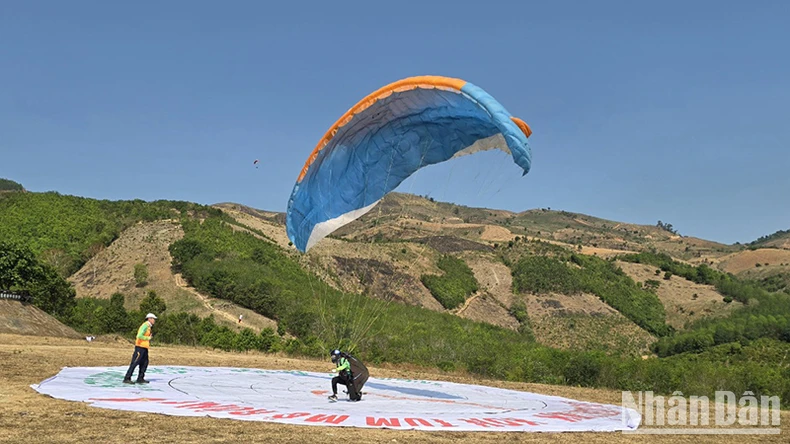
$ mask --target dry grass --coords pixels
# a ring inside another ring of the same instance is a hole
[[[464,307],[456,312],[457,316],[479,322],[483,322],[514,330],[518,329],[519,325],[518,321],[509,314],[508,310],[499,303],[495,297],[486,293],[478,294],[468,300]]]
[[[465,304],[465,308],[456,312],[459,316],[476,321],[485,322],[514,330],[519,328],[519,323],[507,310],[513,303],[512,278],[509,268],[502,263],[495,260],[494,255],[476,252],[462,254],[462,257],[472,271],[478,283],[479,291],[478,295]]]
[[[649,346],[655,339],[651,334],[638,326],[595,296],[590,294],[567,295],[552,293],[545,295],[528,294],[523,296],[533,333],[537,342],[550,347],[581,350],[602,349],[632,355],[649,353]]]
[[[732,254],[722,258],[718,265],[721,270],[735,274],[741,273],[745,271],[757,268],[757,263],[761,266],[776,266],[782,264],[790,264],[790,250],[766,248],[764,249],[748,250]]]
[[[79,271],[68,279],[73,283],[79,297],[109,298],[115,292],[142,297],[147,290],[154,290],[163,295],[170,293],[172,285],[167,285],[172,279],[170,272],[171,259],[168,248],[171,243],[183,237],[183,230],[178,223],[163,221],[145,223],[138,223],[123,231],[115,241],[90,259]],[[148,272],[148,285],[144,288],[137,288],[134,276],[135,264],[146,264]],[[131,302],[127,300],[127,308],[136,308]]]
[[[69,327],[61,323],[54,318],[33,305],[11,300],[0,300],[0,333],[9,333],[27,335],[79,338],[83,336]]]
[[[664,280],[664,271],[657,275],[655,274],[656,266],[616,261],[618,266],[635,281],[643,283],[647,280],[656,280],[660,282],[659,287],[656,292],[657,296],[664,306],[667,316],[667,323],[677,329],[682,329],[689,322],[705,317],[717,317],[727,315],[735,308],[743,305],[735,301],[728,304],[723,302],[723,296],[717,292],[713,286],[698,284],[678,276],[673,276],[668,280]]]
[[[194,417],[181,417],[93,408],[86,404],[53,399],[39,394],[29,387],[55,374],[64,366],[102,366],[127,365],[131,352],[131,344],[104,337],[90,344],[77,340],[0,334],[0,354],[3,364],[0,374],[0,442],[71,443],[78,442],[125,443],[135,441],[194,443],[198,442],[321,443],[339,440],[370,443],[393,443],[462,442],[470,444],[498,442],[613,443],[695,443],[706,442],[739,443],[747,439],[751,442],[786,442],[787,427],[780,436],[709,436],[625,435],[617,433],[561,433],[429,432],[302,426]],[[192,365],[323,371],[331,364],[315,360],[298,360],[275,355],[227,353],[195,348],[162,346],[153,348],[151,353],[152,365]],[[473,383],[541,393],[594,402],[620,405],[621,393],[616,391],[482,380],[459,374],[433,374],[417,369],[406,371],[370,367],[376,377],[406,377],[420,379],[438,379],[464,383]],[[782,412],[782,424],[790,424],[790,412]]]

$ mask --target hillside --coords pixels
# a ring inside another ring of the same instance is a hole
[[[23,186],[19,183],[9,179],[0,178],[0,193],[7,192],[12,192],[25,191]]]
[[[514,300],[510,271],[497,256],[493,245],[517,237],[507,227],[493,224],[510,218],[513,213],[467,208],[463,210],[473,219],[487,222],[482,224],[466,224],[453,220],[441,222],[442,214],[454,214],[454,206],[417,197],[396,194],[392,199],[384,198],[380,214],[372,221],[361,220],[341,229],[339,236],[325,239],[300,258],[303,265],[314,270],[335,288],[359,294],[368,294],[381,299],[414,305],[517,331],[522,324],[511,311]],[[527,304],[528,322],[537,342],[550,346],[575,349],[612,349],[631,354],[649,354],[648,347],[653,337],[596,297],[555,295],[547,301],[539,297],[525,297],[523,302]],[[462,306],[453,310],[444,309],[420,281],[421,275],[442,273],[435,264],[442,254],[454,254],[462,257],[471,268],[481,288]],[[288,243],[283,218],[274,213],[263,212],[236,204],[217,205],[241,223],[265,234],[283,247]],[[396,240],[393,225],[403,228],[399,233],[414,236]],[[477,237],[463,234],[472,226],[484,234]],[[387,232],[389,242],[372,234]],[[365,224],[374,225],[379,231],[365,230]],[[352,231],[355,225],[362,233]]]
[[[335,232],[303,256],[289,246],[284,224],[284,214],[250,208],[239,204],[225,203],[213,206],[223,211],[232,229],[272,243],[334,290],[372,296],[387,303],[402,303],[514,330],[529,331],[539,343],[573,349],[612,349],[631,354],[644,354],[654,337],[598,297],[588,294],[514,295],[509,268],[502,263],[503,256],[521,250],[524,241],[541,242],[566,251],[607,258],[630,252],[662,251],[679,260],[713,264],[722,270],[749,273],[752,260],[764,260],[763,270],[785,267],[784,250],[764,249],[754,251],[678,235],[662,227],[627,224],[564,211],[541,209],[518,212],[459,206],[413,195],[390,193],[368,214]],[[65,207],[78,210],[71,218],[79,221],[81,212],[109,221],[86,226],[89,237],[94,226],[103,231],[97,241],[79,241],[85,236],[67,236],[73,246],[60,247],[55,238],[37,248],[39,252],[57,265],[64,252],[73,251],[62,270],[68,270],[78,261],[85,264],[69,278],[80,297],[108,298],[115,292],[125,293],[126,310],[133,310],[151,289],[166,301],[171,312],[186,311],[203,317],[213,313],[217,321],[238,330],[238,315],[248,320],[242,325],[258,331],[266,327],[276,328],[276,322],[228,300],[212,297],[187,285],[187,280],[173,270],[169,245],[185,236],[177,218],[169,221],[167,206],[176,204],[183,216],[187,203],[154,202],[150,210],[135,201],[132,213],[139,213],[137,224],[120,216],[124,203],[95,203],[89,199],[35,193],[26,199],[33,205],[32,213],[47,211],[47,204],[64,215],[62,199],[71,200]],[[682,329],[687,322],[726,314],[734,305],[714,304],[721,296],[714,290],[667,284],[657,290],[671,326]],[[422,282],[424,275],[443,275],[437,264],[442,255],[460,257],[470,268],[479,287],[461,306],[446,309]],[[647,271],[617,263],[634,282],[645,282]],[[137,264],[147,266],[148,282],[143,288],[136,285],[133,271]],[[8,222],[30,226],[29,216],[11,216]],[[526,318],[520,317],[513,304],[525,304]]]
[[[169,312],[174,313],[185,311],[203,317],[213,314],[218,323],[235,329],[250,328],[257,332],[267,327],[276,329],[276,322],[266,318],[255,312],[224,300],[208,297],[188,286],[181,276],[173,273],[170,266],[172,258],[168,250],[170,243],[182,238],[184,233],[178,221],[139,222],[124,231],[107,248],[100,251],[87,262],[83,268],[69,278],[74,285],[78,297],[109,298],[112,293],[121,292],[126,296],[125,303],[127,310],[134,310],[149,291],[154,291],[166,302]],[[147,283],[143,286],[138,286],[134,277],[135,264],[144,264],[148,273]],[[242,323],[238,322],[239,314],[243,316]]]
[[[656,293],[667,311],[667,322],[676,329],[682,330],[687,324],[705,317],[711,318],[724,316],[742,304],[735,302],[728,304],[724,303],[722,295],[711,285],[704,285],[692,282],[680,277],[673,277],[665,279],[655,273],[656,267],[648,265],[617,261],[618,266],[636,281],[643,283],[651,279],[659,281]]]
[[[81,335],[69,327],[60,322],[42,310],[32,305],[22,303],[17,301],[0,299],[0,334],[15,334],[52,337],[76,338],[80,338]]]
[[[707,393],[724,383],[759,394],[790,393],[790,380],[775,371],[790,339],[790,293],[771,293],[776,282],[744,280],[716,268],[721,261],[752,250],[677,236],[668,225],[652,227],[617,223],[578,214],[544,209],[519,213],[454,206],[415,196],[393,194],[367,215],[320,242],[307,254],[298,253],[286,239],[283,215],[225,202],[209,208],[182,202],[107,202],[50,193],[19,193],[0,198],[8,243],[0,242],[0,249],[25,261],[0,261],[0,287],[30,289],[36,304],[57,313],[58,319],[83,333],[131,335],[144,311],[165,312],[158,326],[157,341],[241,351],[282,352],[291,356],[324,357],[327,349],[339,347],[353,352],[372,364],[415,364],[447,372],[460,370],[488,378],[614,388],[649,386],[664,394],[677,390]],[[73,289],[59,276],[77,263],[81,267],[69,277]],[[65,255],[73,260],[65,267],[58,261]],[[733,352],[749,358],[732,359]]]
[[[751,271],[764,267],[773,269],[777,271],[785,270],[790,272],[790,250],[767,248],[758,248],[760,249],[748,250],[721,257],[715,263],[719,269],[729,273],[738,274]]]
[[[565,211],[546,209],[529,210],[519,213],[481,208],[472,208],[434,201],[417,196],[395,193],[390,193],[366,215],[335,232],[334,236],[348,239],[368,241],[374,239],[415,240],[425,236],[450,236],[490,244],[508,242],[518,236],[552,241],[564,246],[598,248],[615,252],[657,250],[681,259],[717,257],[741,249],[737,246],[730,246],[697,238],[680,236],[658,227],[617,222]]]
[[[734,274],[741,278],[759,282],[767,288],[776,291],[785,290],[790,292],[790,230],[780,230],[771,235],[765,236],[749,244],[748,249],[730,254],[711,260],[710,263],[715,265],[718,269]]]
[[[596,296],[588,294],[568,295],[514,295],[510,269],[502,263],[502,253],[525,240],[545,242],[566,251],[604,257],[637,251],[663,251],[681,260],[711,262],[739,250],[739,246],[729,246],[694,238],[682,237],[658,227],[620,223],[573,213],[543,209],[515,213],[506,211],[464,207],[411,195],[390,193],[368,214],[340,229],[319,243],[307,255],[291,254],[305,267],[315,272],[332,287],[340,290],[418,306],[514,330],[527,329],[539,343],[561,348],[613,350],[630,354],[645,354],[655,338]],[[735,306],[722,303],[722,296],[710,287],[698,288],[676,280],[658,290],[659,297],[665,305],[670,326],[681,329],[689,322],[706,317],[724,316]],[[442,273],[435,264],[444,253],[462,258],[471,268],[480,287],[460,308],[446,310],[421,282],[421,275]],[[263,211],[236,204],[226,203],[216,205],[239,222],[284,248],[288,247],[283,214]],[[618,263],[635,282],[644,282],[646,273],[627,264]],[[527,318],[519,320],[513,308],[516,302],[525,304]]]
[[[771,248],[790,249],[790,229],[786,230],[780,230],[772,234],[764,236],[749,244],[750,247],[755,248]]]

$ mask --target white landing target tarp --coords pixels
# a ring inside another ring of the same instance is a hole
[[[201,416],[305,425],[427,430],[432,431],[530,431],[534,432],[595,431],[606,432],[637,429],[641,418],[636,411],[618,406],[584,402],[553,396],[481,386],[438,381],[378,378],[371,377],[364,387],[362,399],[357,402],[350,401],[343,392],[344,386],[338,386],[339,401],[331,402],[327,398],[331,393],[331,378],[328,374],[298,371],[176,366],[155,366],[148,369],[146,376],[150,384],[127,385],[122,382],[126,367],[86,367],[64,368],[56,375],[32,387],[38,392],[55,398],[89,403],[95,407],[183,416]]]

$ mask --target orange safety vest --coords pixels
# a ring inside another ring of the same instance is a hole
[[[147,320],[139,327],[136,339],[135,345],[141,347],[145,348],[149,348],[150,344],[151,332],[151,326]]]

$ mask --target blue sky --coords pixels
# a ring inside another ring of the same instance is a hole
[[[463,204],[515,210],[550,207],[626,222],[653,224],[660,220],[671,223],[682,233],[727,243],[748,241],[790,226],[790,58],[785,55],[790,37],[790,2],[696,1],[692,2],[570,1],[544,2],[294,2],[290,5],[259,1],[75,2],[56,1],[2,2],[0,12],[0,176],[17,180],[33,191],[52,191],[104,199],[179,199],[209,204],[230,201],[282,212],[301,166],[321,136],[341,114],[372,90],[406,76],[432,74],[462,78],[480,86],[532,126],[533,169],[525,178],[504,154],[484,153],[425,169],[398,189]]]

